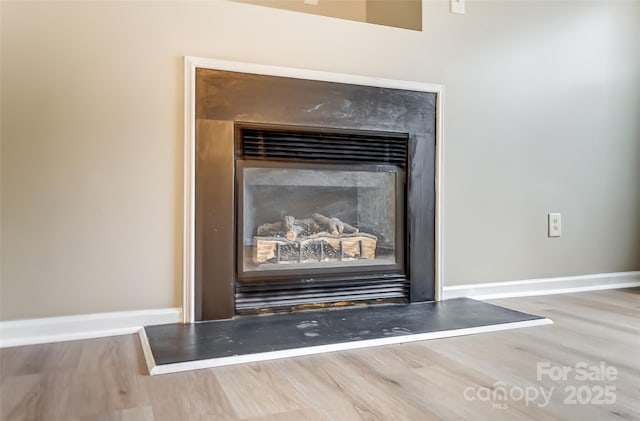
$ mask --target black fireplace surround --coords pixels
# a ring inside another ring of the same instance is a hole
[[[424,92],[204,69],[196,69],[195,266],[195,320],[226,319],[238,315],[362,304],[433,301],[435,297],[435,155],[436,93]]]

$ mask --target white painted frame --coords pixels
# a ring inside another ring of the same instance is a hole
[[[442,296],[443,277],[443,214],[442,210],[443,196],[443,101],[444,85],[345,74],[317,71],[294,68],[272,66],[187,56],[184,60],[184,202],[183,225],[183,302],[182,311],[184,323],[195,323],[195,150],[195,74],[197,68],[239,72],[255,74],[360,85],[434,93],[436,94],[436,135],[435,190],[436,195],[435,212],[435,299],[440,300]]]

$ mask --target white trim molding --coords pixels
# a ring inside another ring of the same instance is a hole
[[[443,162],[444,151],[442,142],[443,134],[443,103],[444,85],[363,76],[257,64],[186,56],[184,60],[184,119],[184,196],[183,233],[183,323],[195,323],[195,235],[194,231],[195,193],[195,76],[197,68],[228,71],[312,80],[415,91],[436,93],[436,137],[435,190],[436,194],[435,215],[435,296],[436,300],[442,299],[443,261],[443,225],[442,214],[443,192]]]
[[[512,281],[471,284],[465,285],[445,286],[443,290],[443,299],[466,297],[482,300],[515,297],[520,297],[578,292],[635,287],[640,286],[640,271],[631,271],[629,272],[621,272],[547,278]]]
[[[552,320],[545,318],[476,327],[398,336],[324,345],[291,349],[285,350],[224,357],[167,364],[157,365],[152,355],[146,334],[142,328],[140,335],[145,358],[150,375],[155,375],[172,373],[253,362],[266,361],[277,359],[364,348],[377,346],[397,344],[436,339],[447,338],[480,333],[494,332],[525,327],[538,326],[553,324]]]
[[[46,343],[86,339],[127,334],[136,333],[146,325],[177,323],[181,321],[181,308],[168,308],[160,309],[114,312],[20,320],[0,322],[0,348]]]
[[[184,185],[183,234],[183,274],[182,323],[191,323],[195,321],[195,116],[196,92],[195,77],[197,62],[186,57],[184,61],[184,160],[183,171]]]
[[[153,370],[156,366],[155,359],[153,355],[149,341],[144,328],[139,329],[139,335],[145,361],[149,370],[149,374],[151,375],[153,374]]]

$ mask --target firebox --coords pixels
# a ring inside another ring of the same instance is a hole
[[[410,296],[404,258],[406,167],[409,136],[405,133],[389,133],[288,126],[249,125],[240,123],[236,125],[236,168],[237,274],[235,290],[235,308],[237,314],[366,303],[406,302]]]
[[[435,178],[437,93],[416,84],[382,82],[377,86],[310,79],[260,74],[197,68],[195,74],[193,258],[193,320],[224,319],[239,315],[365,304],[418,302],[435,300],[435,209],[436,199]]]

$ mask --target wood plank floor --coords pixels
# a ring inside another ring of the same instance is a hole
[[[137,335],[4,349],[0,350],[0,415],[2,420],[305,420],[530,420],[640,420],[640,288],[497,300],[491,302],[510,308],[552,318],[555,323],[551,325],[460,337],[356,350],[148,377]],[[589,366],[602,365],[616,371],[606,379],[581,380],[581,363]],[[564,366],[570,370],[565,377],[554,377]],[[538,364],[550,370],[538,377]]]

